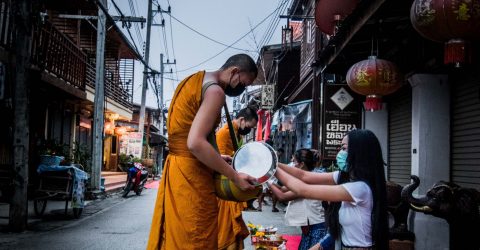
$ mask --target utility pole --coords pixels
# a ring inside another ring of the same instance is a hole
[[[163,126],[164,121],[163,120],[163,102],[164,96],[163,97],[164,78],[164,73],[165,75],[164,66],[167,65],[172,65],[176,64],[176,60],[175,58],[173,63],[168,61],[168,58],[166,62],[164,62],[163,56],[164,56],[162,52],[160,55],[160,78],[160,101],[162,110],[161,111],[160,121],[161,127],[160,134],[163,135],[164,135]],[[173,73],[171,70],[169,73]]]
[[[167,65],[171,65],[176,64],[176,58],[172,64],[168,59],[165,63],[163,57],[163,53],[161,53],[160,56],[160,94],[159,92],[160,98],[160,104],[161,108],[160,113],[160,135],[164,136],[164,121],[163,114],[164,116],[163,109],[163,103],[164,95],[163,97],[164,78],[164,74],[165,74],[164,70],[164,66]],[[163,153],[163,149],[162,149],[159,156],[160,168],[162,168],[163,159],[164,157]],[[160,169],[159,172],[161,173],[164,169]],[[168,72],[172,74],[172,71]],[[170,10],[171,9],[167,10],[170,11]]]
[[[106,15],[109,13],[105,13],[103,9],[106,9],[107,1],[105,0],[99,0],[98,4],[103,6],[98,9],[97,32],[96,55],[96,67],[95,86],[94,109],[93,151],[92,164],[91,188],[96,191],[100,190],[101,170],[103,163],[103,138],[104,116],[104,63],[105,49],[106,27]]]
[[[30,51],[29,46],[32,40],[32,0],[18,0],[13,2],[13,11],[15,19],[16,36],[15,49],[16,60],[15,69],[15,79],[13,99],[14,109],[13,156],[13,172],[14,191],[9,210],[9,225],[12,230],[18,232],[23,231],[27,228],[28,206],[27,196],[29,151],[29,109],[28,105],[29,101],[29,73]]]
[[[149,63],[150,41],[152,21],[153,18],[152,13],[152,0],[148,0],[147,26],[146,44],[145,53],[145,61],[142,88],[141,104],[139,118],[138,132],[140,133],[142,140],[142,149],[143,149],[143,144],[144,140],[143,140],[145,117],[145,112],[146,94],[148,83],[147,84],[148,79],[149,71],[148,73],[149,67],[148,65]],[[141,159],[143,156],[143,150],[141,151]]]

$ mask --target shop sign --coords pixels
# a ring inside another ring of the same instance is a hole
[[[275,103],[275,85],[271,84],[269,85],[264,85],[262,86],[261,97],[261,108],[264,109],[272,109]]]
[[[128,132],[130,133],[126,133],[120,137],[120,154],[132,155],[139,158],[141,157],[142,149],[142,137],[141,133],[137,132]]]
[[[341,142],[343,138],[348,132],[361,126],[361,96],[359,96],[350,90],[347,85],[331,84],[325,84],[325,104],[324,106],[322,144],[323,157],[327,159],[335,159],[336,156],[341,146]]]

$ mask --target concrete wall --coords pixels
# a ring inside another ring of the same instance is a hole
[[[417,74],[410,77],[409,81],[412,87],[412,174],[419,176],[421,182],[416,194],[423,195],[435,183],[441,180],[449,181],[450,167],[450,89],[446,75],[437,75]],[[412,227],[416,237],[416,242],[415,249],[422,249],[426,250],[435,249],[449,249],[449,227],[445,220],[421,213],[415,213],[412,217],[410,227]]]
[[[388,113],[387,104],[383,103],[383,109],[375,112],[365,111],[363,113],[363,128],[370,130],[376,135],[379,140],[382,151],[383,159],[387,163],[388,159],[387,154],[388,156]],[[386,169],[387,172],[387,168]]]

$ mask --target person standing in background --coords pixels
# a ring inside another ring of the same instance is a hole
[[[327,231],[325,226],[324,211],[321,200],[304,199],[286,188],[281,188],[282,193],[276,192],[277,198],[282,201],[289,201],[285,216],[286,224],[290,226],[300,226],[302,231],[302,237],[298,250],[307,250],[319,242],[326,235]],[[299,149],[294,153],[293,158],[294,167],[306,171],[314,172],[315,166],[315,158],[313,152],[308,149]]]
[[[244,249],[243,241],[249,235],[249,231],[242,217],[242,212],[247,203],[243,202],[228,201],[217,198],[218,202],[218,249],[225,250],[239,250]],[[239,148],[241,145],[242,136],[246,135],[255,127],[258,120],[258,116],[255,110],[247,107],[239,111],[235,119],[232,120],[232,124],[236,138],[239,143]],[[235,149],[232,140],[228,124],[227,122],[216,134],[216,140],[220,154],[232,156],[235,154]]]

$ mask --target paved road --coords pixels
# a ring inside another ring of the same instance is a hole
[[[10,234],[0,233],[0,249],[45,249],[49,250],[66,249],[135,249],[145,249],[148,237],[157,189],[146,189],[140,197],[132,194],[125,200],[117,194],[100,202],[90,204],[85,210],[86,215],[78,220],[60,220],[55,218],[38,222],[36,226],[32,227],[32,231],[19,234]],[[244,212],[244,220],[266,226],[273,225],[279,228],[279,233],[286,234],[300,234],[299,228],[283,226],[283,211],[276,213],[271,212],[271,206],[264,206],[263,212]],[[249,237],[245,241],[246,249],[252,249]]]
[[[145,249],[148,237],[156,194],[156,189],[144,190],[141,196],[137,196],[131,193],[128,199],[123,199],[117,195],[110,198],[108,202],[113,204],[108,207],[103,207],[103,210],[92,215],[53,230],[44,232],[29,232],[21,234],[0,234],[0,249],[46,249],[50,250],[65,249]]]

